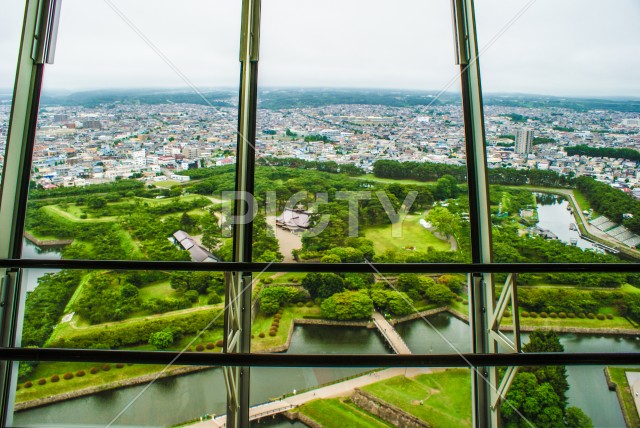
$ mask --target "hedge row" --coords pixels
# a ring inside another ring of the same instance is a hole
[[[48,347],[73,348],[94,348],[98,345],[102,348],[116,348],[135,344],[148,342],[150,334],[163,330],[168,327],[179,330],[185,334],[200,332],[207,327],[222,327],[224,319],[219,308],[194,312],[177,317],[169,316],[130,322],[124,324],[105,327],[92,328],[85,331],[80,330],[72,335],[67,337],[58,338],[47,345]],[[216,320],[209,326],[213,319]]]

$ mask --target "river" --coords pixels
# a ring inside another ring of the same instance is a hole
[[[206,414],[225,412],[225,387],[221,369],[212,370],[159,381],[149,386],[142,385],[98,394],[17,413],[13,422],[20,426],[105,426],[121,413],[113,426],[166,426]],[[289,353],[386,353],[385,346],[376,331],[363,328],[341,328],[321,326],[296,326]],[[608,390],[601,365],[585,367],[568,367],[570,389],[568,395],[569,403],[583,409],[593,420],[596,427],[618,427],[624,424],[615,393]],[[350,368],[260,368],[251,370],[251,403],[257,404],[282,394],[298,391],[357,373],[364,369]],[[420,319],[398,325],[398,331],[415,353],[432,353],[469,352],[469,326],[446,312],[428,318],[428,323]],[[601,352],[615,350],[621,352],[640,352],[640,341],[628,337],[563,334],[559,338],[567,351]],[[293,426],[286,421],[274,421],[272,426]]]

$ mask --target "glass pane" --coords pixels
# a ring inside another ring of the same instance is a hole
[[[444,262],[462,261],[468,259],[468,206],[458,69],[454,64],[449,5],[407,1],[394,5],[382,2],[369,3],[365,9],[356,2],[313,2],[271,1],[264,4],[262,14],[260,81],[257,126],[256,196],[261,208],[258,214],[260,225],[264,212],[271,236],[254,235],[254,260],[275,261],[367,262],[373,260],[392,263],[405,261]],[[333,31],[324,31],[327,22],[332,22]]]
[[[384,354],[388,353],[409,354],[456,354],[470,351],[470,333],[468,325],[468,296],[465,276],[457,274],[439,274],[433,275],[399,274],[313,273],[261,273],[254,276],[253,294],[255,301],[253,316],[251,348],[253,352],[283,352],[293,354]]]
[[[29,196],[25,238],[40,249],[59,245],[61,257],[81,259],[176,260],[213,261],[221,258],[215,254],[225,243],[220,234],[221,209],[219,191],[233,189],[233,167],[219,166],[233,153],[236,142],[239,4],[212,4],[194,0],[177,10],[170,2],[153,3],[154,17],[149,15],[149,4],[136,4],[70,1],[62,6],[55,64],[48,67],[45,77],[32,170],[33,187]],[[229,171],[229,183],[210,182],[218,175]]]
[[[9,117],[13,95],[13,91],[15,82],[15,74],[19,50],[21,25],[24,12],[24,4],[20,2],[12,2],[3,5],[3,12],[0,18],[0,26],[3,30],[0,39],[0,84],[0,177],[3,172],[6,143],[9,121]]]
[[[640,17],[640,10],[635,2],[624,0],[611,9],[595,1],[583,2],[569,1],[559,5],[549,1],[532,3],[491,1],[478,5],[478,33],[482,62],[485,113],[491,181],[491,194],[494,223],[494,260],[501,262],[614,262],[624,260],[640,261],[640,223],[636,220],[640,214],[640,190],[636,176],[638,157],[636,141],[640,132],[639,113],[640,80],[634,71],[638,65],[637,57],[619,54],[631,48],[640,31],[633,23]],[[555,284],[576,284],[559,276]],[[548,30],[541,33],[536,29],[543,20]]]

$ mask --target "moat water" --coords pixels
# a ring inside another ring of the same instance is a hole
[[[226,392],[221,369],[214,369],[159,381],[149,385],[140,385],[79,398],[17,413],[13,423],[18,426],[105,426],[113,421],[113,426],[167,426],[208,414],[224,413]],[[385,345],[376,331],[364,328],[313,326],[296,326],[289,353],[387,353]],[[570,404],[582,408],[593,420],[596,427],[616,427],[625,426],[615,393],[608,390],[602,366],[567,367],[570,389],[568,395]],[[361,372],[366,369],[354,368],[260,368],[251,370],[251,403],[258,404],[280,395],[313,387]],[[436,353],[469,352],[469,325],[444,312],[421,320],[409,321],[398,326],[398,330],[414,353]],[[640,341],[633,337],[563,334],[559,337],[567,352],[640,352]],[[275,424],[292,425],[285,421],[271,421]],[[526,343],[526,333],[522,339]]]

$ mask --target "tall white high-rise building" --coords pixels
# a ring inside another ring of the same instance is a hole
[[[527,155],[532,153],[533,141],[534,134],[532,129],[528,128],[525,128],[516,130],[515,139],[515,152],[518,154]]]

